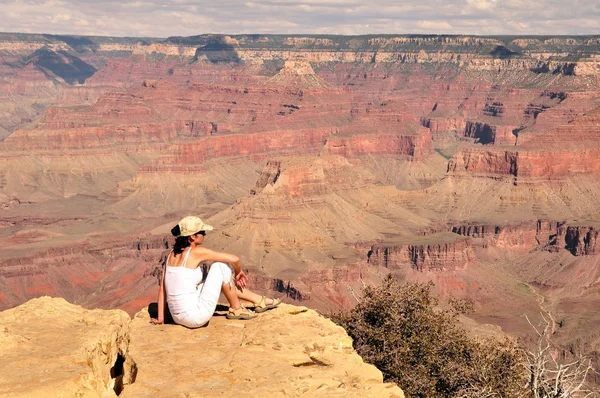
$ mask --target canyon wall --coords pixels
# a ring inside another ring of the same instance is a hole
[[[575,256],[585,256],[599,254],[596,245],[598,234],[598,227],[577,225],[573,222],[563,221],[537,220],[511,224],[484,225],[470,224],[452,226],[451,231],[456,234],[482,240],[484,247],[520,248],[527,250],[542,249],[553,251],[566,250]]]
[[[503,260],[519,255],[593,263],[595,256],[600,140],[600,87],[595,77],[600,59],[599,37],[486,37],[431,35],[338,37],[334,36],[224,35],[152,39],[0,34],[0,258],[0,308],[7,308],[43,294],[60,295],[89,306],[118,307],[133,313],[156,296],[156,279],[170,242],[169,229],[184,215],[197,214],[217,228],[207,239],[210,247],[240,255],[255,287],[326,311],[353,306],[363,282],[377,284],[388,271],[409,280],[434,279],[448,295],[455,288],[486,303],[479,308],[493,312],[494,298],[485,295],[506,288],[491,286]]]
[[[376,243],[371,245],[365,244],[356,244],[355,248],[366,253],[366,263],[373,266],[379,266],[391,269],[400,269],[408,265],[418,271],[443,271],[463,269],[476,262],[475,254],[472,249],[470,238],[458,238],[454,236],[441,234],[428,236],[429,243],[399,244]]]
[[[448,172],[459,175],[464,173],[480,175],[526,177],[545,179],[549,180],[562,178],[576,174],[600,174],[600,166],[595,160],[600,154],[600,149],[588,149],[521,151],[491,150],[472,149],[460,151],[448,164]]]
[[[10,34],[0,34],[0,52],[11,54],[36,51],[42,49],[57,52],[75,49],[80,53],[92,50],[97,54],[110,55],[123,54],[135,56],[148,56],[159,54],[168,57],[177,57],[214,62],[241,62],[262,63],[272,60],[291,59],[299,55],[312,63],[333,62],[363,63],[382,62],[425,63],[452,63],[479,71],[493,71],[509,69],[555,74],[592,76],[599,71],[597,56],[600,52],[597,37],[583,38],[578,37],[541,40],[515,39],[510,41],[505,38],[437,35],[377,37],[370,36],[348,37],[334,36],[327,38],[311,36],[299,37],[247,35],[203,35],[191,37],[175,37],[162,40],[153,39],[143,40],[132,38],[118,40],[97,37],[86,40],[71,40],[66,36]],[[571,61],[565,54],[583,45],[589,49],[587,57]]]
[[[589,255],[595,255],[600,253],[600,248],[597,244],[599,230],[598,227],[588,226],[570,226],[565,224],[559,227],[557,233],[556,246],[563,247],[571,252],[574,256]]]

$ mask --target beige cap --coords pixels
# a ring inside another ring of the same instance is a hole
[[[201,231],[209,231],[213,230],[213,227],[204,223],[199,217],[193,216],[187,216],[182,219],[178,224],[180,229],[180,236],[190,236],[195,234]]]

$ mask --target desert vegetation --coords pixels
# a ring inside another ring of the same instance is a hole
[[[546,314],[542,316],[542,327],[530,323],[537,337],[535,343],[526,346],[513,340],[481,339],[470,336],[460,325],[458,316],[473,310],[469,302],[451,299],[447,308],[439,308],[437,299],[432,293],[433,283],[402,283],[388,275],[379,287],[366,287],[357,306],[350,312],[334,316],[335,320],[345,328],[354,341],[355,349],[366,361],[375,365],[382,371],[386,380],[395,382],[411,397],[524,397],[545,398],[590,397],[596,394],[585,386],[586,377],[593,369],[588,358],[576,358],[571,361],[561,362],[556,357],[551,338],[553,319]]]

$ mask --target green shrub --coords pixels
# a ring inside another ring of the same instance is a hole
[[[389,275],[378,288],[366,287],[361,302],[349,313],[336,316],[335,320],[343,326],[354,340],[355,349],[366,361],[373,364],[381,370],[386,381],[395,382],[411,397],[517,397],[525,384],[523,368],[519,351],[510,341],[500,342],[493,340],[477,340],[468,336],[458,323],[458,315],[469,307],[455,301],[451,309],[437,309],[438,300],[431,294],[433,284],[402,284]]]

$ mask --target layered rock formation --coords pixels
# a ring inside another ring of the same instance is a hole
[[[586,255],[594,255],[599,253],[599,249],[597,243],[598,235],[599,231],[597,226],[571,226],[563,224],[558,228],[556,236],[556,246],[567,249],[575,256]]]
[[[422,243],[417,239],[412,240],[411,244],[399,244],[379,243],[368,246],[359,243],[356,247],[366,251],[366,260],[367,264],[393,269],[400,268],[407,263],[417,271],[435,271],[458,270],[466,268],[470,264],[474,264],[476,260],[475,254],[472,249],[470,239],[458,238],[450,234],[435,234],[423,239],[432,243]]]
[[[512,40],[502,37],[449,36],[445,35],[361,37],[337,37],[325,38],[312,36],[300,37],[245,35],[230,36],[218,35],[204,35],[184,38],[178,37],[161,40],[127,38],[119,40],[96,37],[92,38],[44,35],[4,34],[0,37],[0,51],[9,53],[28,52],[44,49],[55,52],[74,49],[83,54],[93,49],[97,54],[122,54],[144,56],[156,54],[214,62],[251,62],[260,63],[275,59],[296,59],[301,55],[307,62],[351,62],[368,63],[375,62],[432,63],[447,62],[465,66],[473,70],[494,71],[501,69],[527,70],[536,73],[545,73],[588,76],[598,72],[598,38],[594,37],[549,38],[545,40],[519,38]],[[589,56],[573,61],[566,54],[586,45]]]
[[[392,383],[383,383],[382,373],[373,366],[365,364],[352,348],[352,342],[343,329],[311,310],[282,304],[279,308],[250,321],[229,321],[222,317],[214,317],[206,328],[192,330],[176,325],[151,325],[146,311],[139,312],[132,321],[127,314],[119,310],[88,310],[56,298],[42,297],[0,313],[2,350],[0,356],[5,369],[0,378],[0,395],[13,397],[80,396],[90,397],[129,396],[133,397],[230,395],[243,396],[275,396],[290,395],[372,397],[404,397],[402,390]]]
[[[598,235],[598,226],[577,226],[575,222],[561,221],[538,220],[533,221],[501,225],[482,225],[472,224],[453,226],[451,231],[457,234],[482,240],[484,246],[490,247],[522,248],[527,250],[540,249],[555,251],[567,250],[575,256],[597,255],[596,243]]]
[[[515,248],[522,248],[529,250],[538,246],[548,244],[552,235],[555,234],[560,223],[541,220],[536,221],[527,221],[514,224],[496,225],[482,225],[472,224],[452,226],[452,232],[457,234],[482,240],[484,246]]]
[[[169,230],[182,215],[197,214],[217,228],[206,239],[209,247],[239,254],[255,288],[285,293],[289,299],[324,310],[354,306],[363,284],[376,284],[389,271],[403,280],[434,280],[442,296],[456,294],[474,299],[482,320],[490,319],[517,334],[529,326],[514,320],[515,313],[537,312],[537,297],[522,288],[524,281],[556,295],[557,306],[581,296],[593,303],[597,252],[595,241],[599,215],[600,87],[597,80],[600,44],[597,37],[367,36],[363,37],[250,35],[151,39],[0,34],[0,267],[0,308],[9,308],[41,294],[60,295],[85,305],[124,309],[132,314],[155,296],[160,264],[172,243]]]

